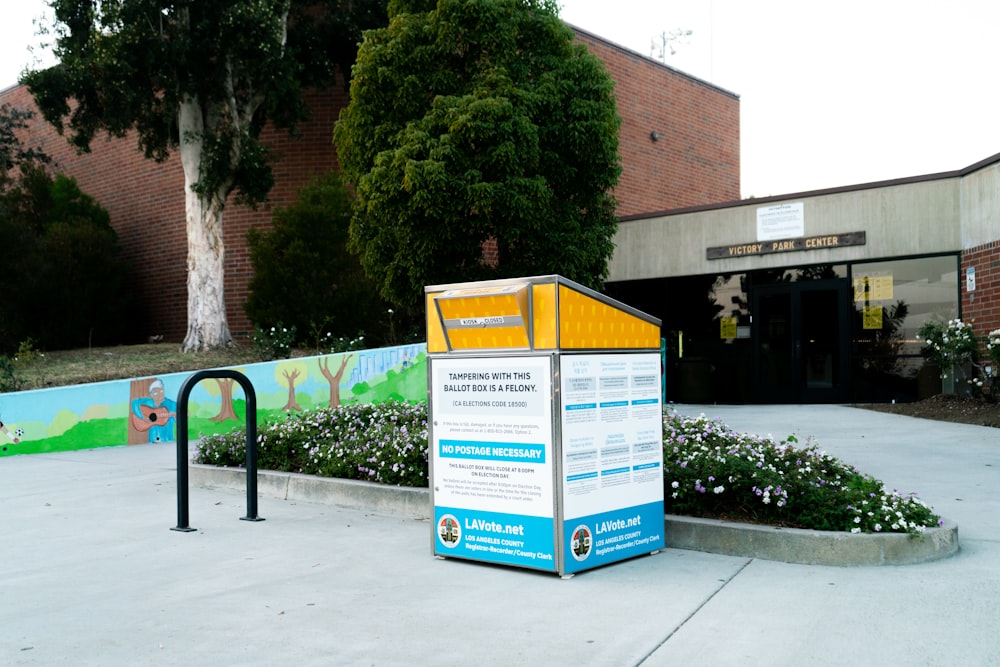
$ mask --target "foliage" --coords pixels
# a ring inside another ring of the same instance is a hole
[[[222,214],[231,193],[250,205],[264,201],[273,183],[269,152],[259,138],[265,125],[292,129],[306,116],[303,89],[333,83],[337,63],[344,70],[362,28],[384,23],[373,0],[257,0],[216,0],[200,3],[166,0],[50,0],[55,18],[57,66],[22,76],[43,115],[79,149],[86,151],[99,131],[121,138],[132,131],[147,158],[162,160],[178,149],[184,171],[187,210],[189,284],[188,332],[183,349],[193,351],[228,345],[232,340],[225,319],[222,253],[215,250],[223,245]]]
[[[616,227],[614,189],[620,172],[617,150],[619,122],[611,79],[600,60],[573,42],[573,31],[560,20],[553,0],[443,0],[390,3],[390,26],[365,33],[352,74],[351,101],[335,127],[335,140],[344,174],[356,185],[357,198],[350,230],[351,241],[368,275],[377,281],[380,294],[395,305],[418,310],[425,285],[557,273],[599,290],[606,273]],[[496,248],[496,257],[484,258],[484,248]]]
[[[0,354],[0,393],[21,391],[26,388],[26,381],[21,370],[24,366],[43,359],[45,355],[36,349],[34,339],[28,338],[20,343],[16,354],[12,357]]]
[[[56,67],[27,73],[21,79],[31,90],[45,118],[60,130],[69,129],[72,144],[85,151],[100,131],[121,137],[133,129],[147,157],[161,160],[185,142],[204,142],[205,154],[197,187],[204,192],[238,189],[249,202],[264,199],[272,181],[266,160],[268,153],[258,138],[266,122],[289,129],[308,114],[301,95],[305,87],[331,83],[338,65],[346,76],[361,30],[385,23],[374,1],[263,0],[259,2],[224,0],[197,4],[156,0],[119,0],[97,3],[87,0],[49,0],[55,16],[55,54],[61,63]],[[178,125],[178,110],[189,101],[201,105],[204,124],[198,137],[181,137]]]
[[[992,331],[987,335],[986,348],[989,357],[994,369],[1000,368],[1000,328]]]
[[[265,329],[255,325],[255,329],[252,340],[257,355],[261,361],[268,361],[278,359],[289,359],[296,339],[296,327],[287,328],[280,322],[275,326]]]
[[[25,147],[17,135],[17,130],[22,130],[28,127],[28,121],[33,118],[34,114],[32,110],[12,106],[6,103],[0,106],[0,192],[13,180],[10,172],[23,163],[45,164],[50,162],[50,158],[38,148]]]
[[[664,419],[664,476],[666,508],[669,513],[753,521],[766,524],[832,531],[921,533],[925,528],[939,525],[940,518],[913,494],[902,495],[895,491],[887,492],[881,482],[814,447],[796,447],[794,437],[781,442],[767,438],[735,433],[720,421],[671,413]]]
[[[4,312],[0,320],[0,353],[14,351],[16,342],[29,333],[29,316],[38,306],[28,288],[32,281],[34,272],[39,264],[37,227],[28,225],[19,211],[22,194],[18,185],[23,170],[40,170],[43,165],[51,160],[39,150],[25,147],[18,133],[28,127],[28,122],[35,114],[31,110],[4,104],[0,106],[0,237],[3,241],[4,260],[0,278],[0,294],[4,294]],[[22,385],[14,368],[14,360],[5,355],[0,360],[0,391],[13,391]]]
[[[946,323],[935,320],[926,322],[920,329],[917,337],[926,341],[923,351],[934,364],[940,369],[941,377],[945,378],[953,369],[958,368],[974,360],[979,347],[979,341],[973,329],[973,325],[956,318],[950,320]]]
[[[12,358],[6,355],[0,354],[0,393],[14,392],[21,391],[24,387],[24,382],[18,371],[16,358]]]
[[[1000,329],[995,329],[987,334],[985,345],[988,361],[983,364],[976,364],[981,372],[980,376],[971,378],[968,382],[970,393],[977,398],[987,397],[995,401],[1000,393],[1000,344]]]
[[[0,275],[0,293],[5,294],[4,315],[0,320],[0,351],[13,351],[22,341],[31,338],[43,349],[60,349],[128,341],[135,329],[122,325],[132,316],[141,319],[129,281],[129,264],[121,259],[117,236],[111,225],[108,213],[78,187],[75,181],[62,175],[50,176],[39,163],[21,163],[16,183],[0,194],[0,238],[4,239],[5,269]]]
[[[339,339],[356,335],[360,331],[370,332],[368,345],[377,347],[387,343],[385,318],[386,306],[377,296],[375,286],[365,275],[357,258],[346,250],[350,217],[350,198],[337,173],[330,172],[315,179],[298,193],[292,206],[275,210],[272,228],[266,231],[251,229],[247,235],[254,272],[245,309],[250,320],[257,323],[284,322],[301,332],[322,331],[321,337]]]
[[[365,349],[367,348],[364,335],[360,335],[356,338],[342,337],[336,337],[331,333],[327,333],[322,338],[317,346],[317,350],[322,354],[333,354]]]
[[[258,464],[262,468],[405,486],[427,486],[427,403],[413,404],[388,402],[379,404],[347,405],[338,408],[291,414],[285,419],[265,423],[258,431]],[[195,459],[197,463],[240,467],[245,465],[245,430],[237,428],[228,434],[206,437],[200,441]]]
[[[734,432],[719,421],[670,413],[664,417],[664,477],[666,512],[820,530],[860,533],[887,532],[918,534],[941,523],[941,518],[915,495],[886,491],[881,482],[812,447],[796,447],[794,437],[781,442]],[[390,403],[351,405],[291,415],[268,423],[258,432],[260,468],[412,486],[428,485],[427,449],[427,404]],[[195,460],[204,464],[239,467],[245,465],[245,431],[239,428],[227,434],[202,438]]]

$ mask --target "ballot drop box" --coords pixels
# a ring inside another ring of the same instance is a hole
[[[434,518],[433,555],[557,572],[561,576],[660,550],[664,545],[660,321],[561,276],[546,276],[426,287],[431,498]]]

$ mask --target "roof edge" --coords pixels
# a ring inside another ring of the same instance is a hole
[[[574,32],[631,56],[640,58],[646,63],[668,71],[681,77],[736,99],[741,99],[738,94],[668,65],[611,40],[564,21],[565,25],[571,28]]]
[[[796,192],[785,194],[726,201],[716,203],[621,216],[618,222],[624,222],[713,210],[717,210],[757,204],[785,201],[790,199],[821,196],[925,182],[964,177],[1000,161],[1000,152],[966,167],[956,170],[929,174],[829,188]]]

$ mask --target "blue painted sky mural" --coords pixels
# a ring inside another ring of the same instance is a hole
[[[175,400],[184,381],[193,373],[185,372],[164,375],[12,393],[0,394],[0,418],[6,430],[0,430],[0,456],[175,440]],[[278,417],[289,411],[318,409],[349,403],[371,403],[392,400],[413,402],[427,400],[426,345],[417,344],[266,362],[231,368],[245,375],[253,385],[257,400],[257,422]],[[245,423],[245,395],[237,382],[206,378],[191,391],[188,402],[189,437],[228,431]]]

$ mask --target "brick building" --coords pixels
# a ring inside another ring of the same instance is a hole
[[[926,321],[963,317],[981,337],[1000,326],[1000,153],[959,171],[749,200],[739,200],[739,103],[738,96],[578,29],[577,39],[603,60],[615,83],[621,124],[619,140],[623,171],[616,193],[621,220],[605,292],[662,320],[668,348],[667,398],[681,402],[828,402],[914,400],[942,390],[938,369],[926,365],[916,333]],[[28,143],[40,146],[109,211],[127,257],[137,265],[137,282],[148,308],[148,334],[161,334],[173,342],[184,338],[186,312],[186,241],[184,236],[183,181],[178,159],[159,164],[143,159],[132,140],[95,141],[92,155],[78,155],[49,127],[40,122],[31,127]],[[267,142],[278,156],[270,205],[286,205],[312,176],[337,167],[331,128],[347,100],[343,85],[311,96],[312,119],[297,138],[271,133]],[[268,226],[271,212],[229,205],[224,218],[227,256],[227,314],[234,337],[246,336],[250,328],[242,309],[251,272],[245,237],[248,228]],[[0,103],[32,107],[27,90],[16,87],[0,92]]]
[[[620,216],[727,201],[739,198],[739,103],[738,96],[578,29],[576,38],[602,59],[615,82],[621,123],[620,142],[623,171],[616,193]],[[39,146],[54,159],[56,169],[76,179],[82,190],[108,209],[125,257],[135,264],[135,279],[147,311],[143,319],[148,329],[138,335],[163,335],[167,341],[182,341],[186,330],[186,251],[183,179],[179,156],[158,164],[141,156],[134,138],[94,140],[91,153],[79,155],[38,116],[24,137],[28,146]],[[312,92],[308,101],[311,117],[295,138],[276,132],[265,133],[266,142],[278,159],[274,164],[275,186],[270,195],[269,206],[283,206],[293,202],[296,191],[314,176],[337,167],[337,155],[331,139],[333,124],[348,100],[343,81],[329,90]],[[269,226],[272,214],[267,206],[252,210],[230,202],[224,215],[227,317],[234,338],[244,341],[252,329],[242,309],[252,271],[246,238],[248,228]],[[0,92],[0,103],[35,109],[28,89],[17,86]]]

